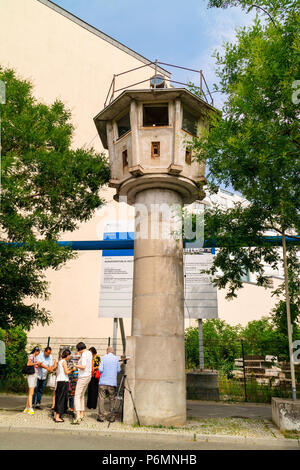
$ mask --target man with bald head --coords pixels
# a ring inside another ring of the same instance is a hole
[[[99,382],[98,403],[98,416],[97,420],[102,422],[107,418],[111,423],[115,420],[113,411],[115,399],[117,383],[117,374],[121,371],[120,364],[118,359],[114,353],[114,350],[111,346],[107,348],[107,354],[102,357],[100,365],[99,370],[101,374]],[[110,408],[110,412],[111,413],[107,414],[104,408],[104,403],[106,395],[107,391],[109,395]]]

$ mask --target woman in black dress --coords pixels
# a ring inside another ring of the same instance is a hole
[[[72,373],[75,368],[68,368],[67,363],[71,356],[71,352],[68,348],[62,352],[62,359],[58,362],[56,387],[55,396],[54,421],[57,423],[63,422],[62,415],[67,411],[68,399],[69,383],[69,379],[68,374]]]
[[[88,393],[87,408],[92,409],[96,409],[97,407],[98,391],[99,377],[100,378],[99,372],[100,358],[97,354],[97,350],[93,347],[89,349],[93,356],[92,378],[88,386]]]

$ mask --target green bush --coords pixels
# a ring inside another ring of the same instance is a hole
[[[205,320],[203,323],[203,333],[204,355],[205,368],[220,370],[223,370],[229,377],[234,367],[234,360],[241,355],[241,344],[239,340],[239,335],[241,330],[241,326],[231,326],[224,321],[219,319],[215,319],[213,320]],[[198,327],[189,327],[185,332],[186,366],[188,369],[199,368],[199,340]]]
[[[277,356],[288,359],[289,355],[288,344],[288,336],[278,329],[270,317],[263,317],[259,320],[250,321],[244,329],[242,333],[244,341],[244,349],[245,355],[257,355],[264,356],[268,355]]]
[[[27,351],[26,353],[27,335],[19,326],[5,331],[0,329],[0,339],[5,342],[6,348],[6,365],[1,368],[1,374],[0,389],[1,391],[21,393],[28,392],[27,383],[22,373],[23,368],[27,362]]]
[[[15,393],[20,393],[24,394],[28,393],[28,387],[27,382],[24,376],[20,375],[21,376],[7,376],[1,379],[0,382],[0,392]]]

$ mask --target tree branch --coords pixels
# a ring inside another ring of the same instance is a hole
[[[250,8],[248,9],[247,13],[249,13],[250,9],[253,7],[260,9],[265,13],[268,15],[275,27],[277,27],[275,23],[275,22],[270,14],[262,7],[255,4],[252,4]]]

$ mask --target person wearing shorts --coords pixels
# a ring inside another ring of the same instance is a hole
[[[40,364],[37,360],[37,356],[39,355],[40,351],[39,347],[35,347],[32,351],[30,355],[28,357],[27,366],[33,366],[34,368],[34,374],[27,375],[28,387],[29,391],[28,392],[27,400],[25,410],[24,408],[24,413],[29,413],[27,414],[34,415],[34,411],[32,407],[32,400],[35,387],[36,387],[38,375],[38,368]]]

